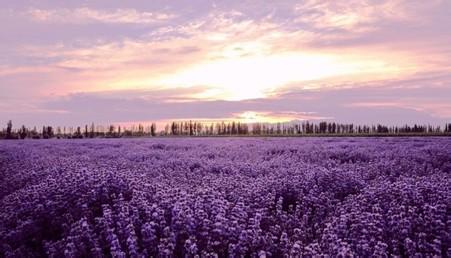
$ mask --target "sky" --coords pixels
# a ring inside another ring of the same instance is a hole
[[[15,125],[67,125],[154,122],[162,123],[183,119],[217,121],[234,119],[246,122],[327,121],[397,125],[418,123],[439,125],[451,121],[451,0],[357,0],[335,1],[303,0],[269,1],[245,0],[126,1],[118,0],[98,1],[0,0],[0,123],[4,124],[11,119]]]

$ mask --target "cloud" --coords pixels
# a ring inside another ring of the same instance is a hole
[[[402,0],[298,1],[286,1],[262,5],[258,2],[236,0],[212,4],[171,2],[163,4],[153,1],[135,3],[94,3],[80,7],[80,2],[62,3],[34,8],[20,4],[20,8],[8,3],[9,9],[0,10],[0,22],[11,25],[2,32],[4,40],[0,43],[0,87],[4,109],[1,118],[12,114],[23,117],[28,111],[30,122],[35,120],[49,110],[63,110],[69,112],[47,115],[48,120],[69,121],[69,113],[77,121],[108,119],[116,122],[115,115],[122,119],[157,119],[191,117],[219,119],[252,112],[262,117],[299,117],[306,114],[324,118],[347,119],[355,115],[357,121],[367,121],[366,112],[374,111],[375,117],[383,119],[398,116],[399,120],[418,115],[418,120],[435,121],[449,117],[449,106],[443,98],[449,98],[449,77],[432,75],[438,71],[448,75],[451,70],[450,55],[450,2],[437,0],[427,2]],[[101,110],[96,118],[89,112],[97,108]],[[21,106],[20,115],[14,110],[13,106]],[[116,107],[116,113],[112,113],[108,106]],[[35,111],[39,114],[35,119],[32,115]],[[19,105],[30,102],[34,105]]]
[[[272,111],[244,111],[244,112],[233,114],[229,119],[236,121],[239,121],[247,123],[253,123],[257,122],[262,123],[283,123],[297,121],[307,121],[324,120],[333,119],[330,117],[324,117],[320,116],[314,112],[307,112],[285,111],[280,111],[276,112]]]
[[[442,0],[424,1],[392,0],[366,0],[332,1],[307,0],[295,5],[293,9],[295,14],[291,27],[307,30],[314,35],[308,44],[312,48],[336,48],[365,47],[377,45],[400,51],[406,51],[410,49],[425,50],[437,49],[438,44],[448,45],[449,37],[447,33],[440,33],[440,31],[449,31],[444,22],[449,23],[451,2]]]
[[[84,7],[83,8],[67,9],[30,9],[27,13],[30,17],[32,19],[39,22],[54,23],[61,23],[84,24],[96,23],[119,24],[152,24],[166,21],[176,17],[172,14],[157,12],[141,12],[134,9],[97,10]]]
[[[296,22],[304,23],[315,29],[337,29],[343,31],[358,32],[368,32],[379,28],[382,24],[394,22],[412,22],[422,18],[419,14],[426,8],[430,8],[438,5],[443,1],[439,0],[431,1],[425,3],[408,1],[404,0],[384,0],[380,1],[366,0],[334,1],[307,0],[294,6],[294,10],[298,15]]]
[[[451,117],[449,99],[451,92],[449,85],[438,85],[436,81],[451,82],[451,77],[445,74],[402,81],[380,81],[358,87],[346,85],[337,85],[333,88],[311,89],[310,90],[293,88],[273,97],[238,101],[208,100],[195,99],[191,97],[192,93],[205,91],[204,87],[189,88],[182,90],[178,89],[138,90],[127,90],[100,92],[87,92],[47,98],[33,105],[34,109],[46,111],[48,113],[22,110],[13,114],[20,124],[23,121],[32,121],[36,124],[48,123],[73,125],[93,122],[100,123],[115,123],[127,121],[167,121],[179,119],[189,119],[218,120],[231,118],[252,121],[256,118],[271,122],[293,120],[324,120],[344,122],[350,122],[358,124],[375,124],[379,123],[397,125],[419,123],[439,125],[449,121]],[[0,120],[8,120],[7,113],[0,113]]]
[[[112,41],[96,40],[81,41],[76,44],[59,43],[51,45],[22,47],[22,52],[29,58],[46,60],[48,64],[39,64],[40,69],[47,67],[47,71],[57,80],[59,73],[60,84],[56,93],[56,86],[51,84],[48,92],[61,94],[64,89],[67,93],[78,91],[149,89],[162,87],[173,88],[183,88],[201,85],[207,89],[203,92],[198,92],[191,94],[199,98],[231,100],[267,97],[270,92],[291,84],[311,84],[310,80],[319,80],[322,88],[324,80],[361,82],[378,79],[397,79],[411,75],[421,69],[434,70],[439,66],[426,61],[423,55],[412,58],[412,54],[382,47],[368,47],[348,49],[318,49],[308,45],[315,35],[302,30],[293,31],[291,27],[277,21],[270,15],[257,18],[248,16],[245,11],[229,11],[215,10],[204,16],[176,25],[162,26],[155,30],[138,38],[128,38]],[[22,69],[9,69],[19,76],[21,71],[32,76],[33,67],[26,67]],[[316,10],[317,6],[310,3],[310,9]],[[441,57],[436,60],[445,60]]]
[[[137,39],[125,39],[118,41],[106,42],[102,40],[96,41],[79,42],[75,45],[61,43],[43,46],[37,46],[31,45],[22,47],[21,52],[29,58],[51,61],[45,65],[49,67],[71,71],[77,74],[76,81],[66,80],[62,83],[67,89],[75,90],[68,85],[78,84],[80,88],[84,84],[86,89],[94,87],[94,90],[107,89],[161,87],[161,77],[169,78],[177,76],[185,70],[194,67],[200,63],[213,63],[226,59],[255,55],[261,55],[269,52],[270,45],[264,42],[268,37],[267,31],[275,26],[268,23],[257,23],[249,19],[243,19],[241,14],[233,12],[231,13],[223,13],[209,14],[205,21],[198,20],[186,25],[167,28],[160,33],[173,35],[159,41],[157,34],[145,35]],[[176,83],[170,87],[183,87],[209,83],[205,81],[191,81]],[[227,35],[224,40],[217,40],[216,35]],[[27,68],[16,70],[25,72],[32,70]],[[213,87],[218,85],[209,85]]]

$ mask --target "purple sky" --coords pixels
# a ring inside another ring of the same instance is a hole
[[[4,124],[11,118],[16,125],[73,125],[89,123],[121,123],[147,121],[168,121],[174,119],[203,119],[207,120],[240,119],[244,121],[334,120],[341,122],[398,124],[411,123],[441,124],[451,121],[451,9],[450,0],[423,0],[272,1],[247,1],[243,0],[213,1],[200,0],[180,1],[115,1],[76,1],[15,0],[1,2],[0,11],[0,123]]]

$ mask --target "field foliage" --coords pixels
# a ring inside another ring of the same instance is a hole
[[[145,139],[6,141],[0,142],[0,257],[165,257],[169,256],[184,257],[267,257],[332,255],[369,257],[398,256],[434,256],[451,257],[451,190],[451,138],[261,138]]]

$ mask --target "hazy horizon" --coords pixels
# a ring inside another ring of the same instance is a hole
[[[363,0],[339,1],[280,1],[268,4],[263,1],[199,1],[179,2],[155,1],[80,1],[19,0],[2,3],[0,14],[2,40],[0,44],[0,128],[11,119],[15,125],[40,126],[44,125],[67,126],[90,124],[137,124],[144,121],[155,122],[160,125],[173,120],[206,120],[210,121],[235,120],[246,122],[287,122],[295,120],[334,121],[343,123],[400,125],[407,124],[445,125],[451,118],[451,1]]]

